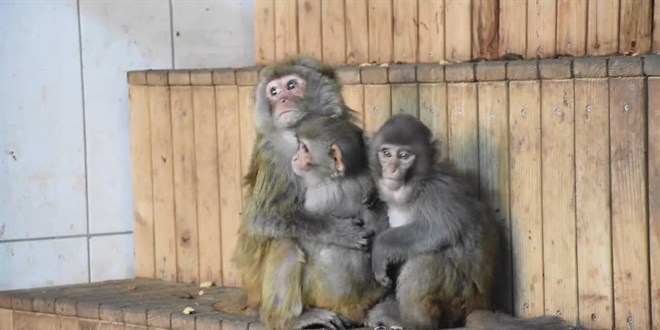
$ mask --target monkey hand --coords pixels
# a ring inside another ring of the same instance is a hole
[[[374,235],[374,231],[364,227],[364,222],[362,219],[354,218],[343,218],[331,217],[333,223],[331,233],[330,242],[342,246],[353,249],[368,249],[371,237]]]
[[[372,270],[377,281],[385,287],[390,287],[392,284],[392,279],[388,276],[387,271],[389,266],[402,261],[396,252],[396,250],[391,248],[392,245],[387,242],[388,237],[387,232],[378,236],[375,241],[373,246],[371,259],[372,263]]]

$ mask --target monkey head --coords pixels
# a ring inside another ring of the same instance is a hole
[[[377,131],[370,145],[369,157],[371,170],[379,187],[392,191],[397,191],[413,180],[422,180],[432,171],[436,158],[436,144],[433,139],[433,135],[429,128],[416,118],[410,115],[395,115],[385,122],[381,128]]]
[[[292,158],[291,162],[294,173],[302,178],[308,186],[319,183],[325,180],[330,180],[354,176],[368,168],[367,164],[366,149],[362,130],[351,122],[337,118],[327,117],[315,117],[302,123],[298,128],[297,133],[299,144],[297,152]]]
[[[293,129],[299,125],[303,119],[318,116],[340,117],[349,115],[349,110],[345,107],[340,91],[340,87],[335,78],[335,73],[333,69],[325,66],[316,59],[305,57],[296,57],[263,69],[260,74],[260,81],[256,90],[256,111],[257,131],[263,131],[278,129]]]

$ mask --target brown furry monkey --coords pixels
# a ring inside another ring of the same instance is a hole
[[[476,310],[489,310],[491,306],[491,291],[499,241],[498,233],[494,216],[483,203],[468,193],[464,184],[438,164],[436,144],[430,130],[420,120],[408,115],[397,115],[389,119],[374,136],[369,153],[370,163],[380,198],[387,203],[390,228],[377,236],[372,249],[373,272],[377,280],[385,286],[395,285],[395,297],[390,297],[370,311],[369,326],[398,326],[415,329],[432,329],[461,325],[468,314]],[[470,327],[488,329],[565,329],[560,318],[546,318],[523,320],[483,311],[471,318]],[[392,269],[398,267],[398,275],[392,275]]]
[[[364,139],[362,130],[354,124],[333,118],[319,118],[304,122],[298,131],[299,149],[292,159],[293,171],[302,178],[306,190],[304,206],[307,211],[320,216],[334,216],[340,218],[364,218],[364,227],[379,233],[388,227],[383,203],[375,203],[369,207],[363,202],[369,199],[375,189],[369,170]],[[368,312],[388,291],[373,278],[370,254],[365,251],[350,249],[334,244],[307,239],[297,239],[307,259],[303,273],[302,291],[305,308],[320,308],[336,312],[351,322],[344,322],[344,326],[362,324],[365,320]]]
[[[243,285],[247,290],[249,307],[259,308],[261,320],[270,328],[285,329],[300,327],[300,323],[329,322],[338,323],[342,320],[334,313],[322,310],[308,310],[304,315],[301,287],[303,265],[305,258],[295,239],[309,239],[354,249],[366,248],[371,231],[362,227],[362,220],[315,216],[303,209],[304,192],[300,180],[292,171],[291,159],[299,146],[294,131],[304,121],[317,117],[332,117],[349,123],[352,118],[352,112],[344,103],[333,70],[310,58],[295,58],[263,69],[260,74],[260,81],[255,92],[255,110],[257,137],[246,181],[248,191],[243,218],[239,230],[239,238],[233,258],[242,276]]]

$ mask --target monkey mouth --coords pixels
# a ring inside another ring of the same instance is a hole
[[[382,180],[383,185],[387,188],[391,190],[397,190],[403,185],[403,181],[397,178],[383,177]]]

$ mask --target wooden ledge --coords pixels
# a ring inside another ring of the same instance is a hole
[[[144,279],[116,281],[0,292],[0,318],[10,319],[11,329],[35,329],[55,326],[55,328],[82,329],[102,327],[128,329],[191,329],[204,330],[208,329],[221,330],[232,329],[236,330],[265,329],[258,319],[224,314],[214,311],[212,305],[220,300],[237,299],[243,289],[224,287],[199,288],[195,285]],[[185,307],[194,307],[195,314],[183,314]],[[78,326],[62,326],[64,325],[78,324]]]
[[[336,68],[339,82],[343,85],[363,84],[367,85],[447,82],[451,83],[468,82],[519,80],[556,79],[659,76],[660,74],[660,55],[633,56],[563,58],[558,59],[470,62],[451,64],[413,64],[382,66],[344,66]],[[227,68],[221,69],[186,70],[153,70],[128,72],[127,78],[129,85],[173,86],[226,85],[253,86],[258,83],[260,67],[247,67],[238,69]]]

